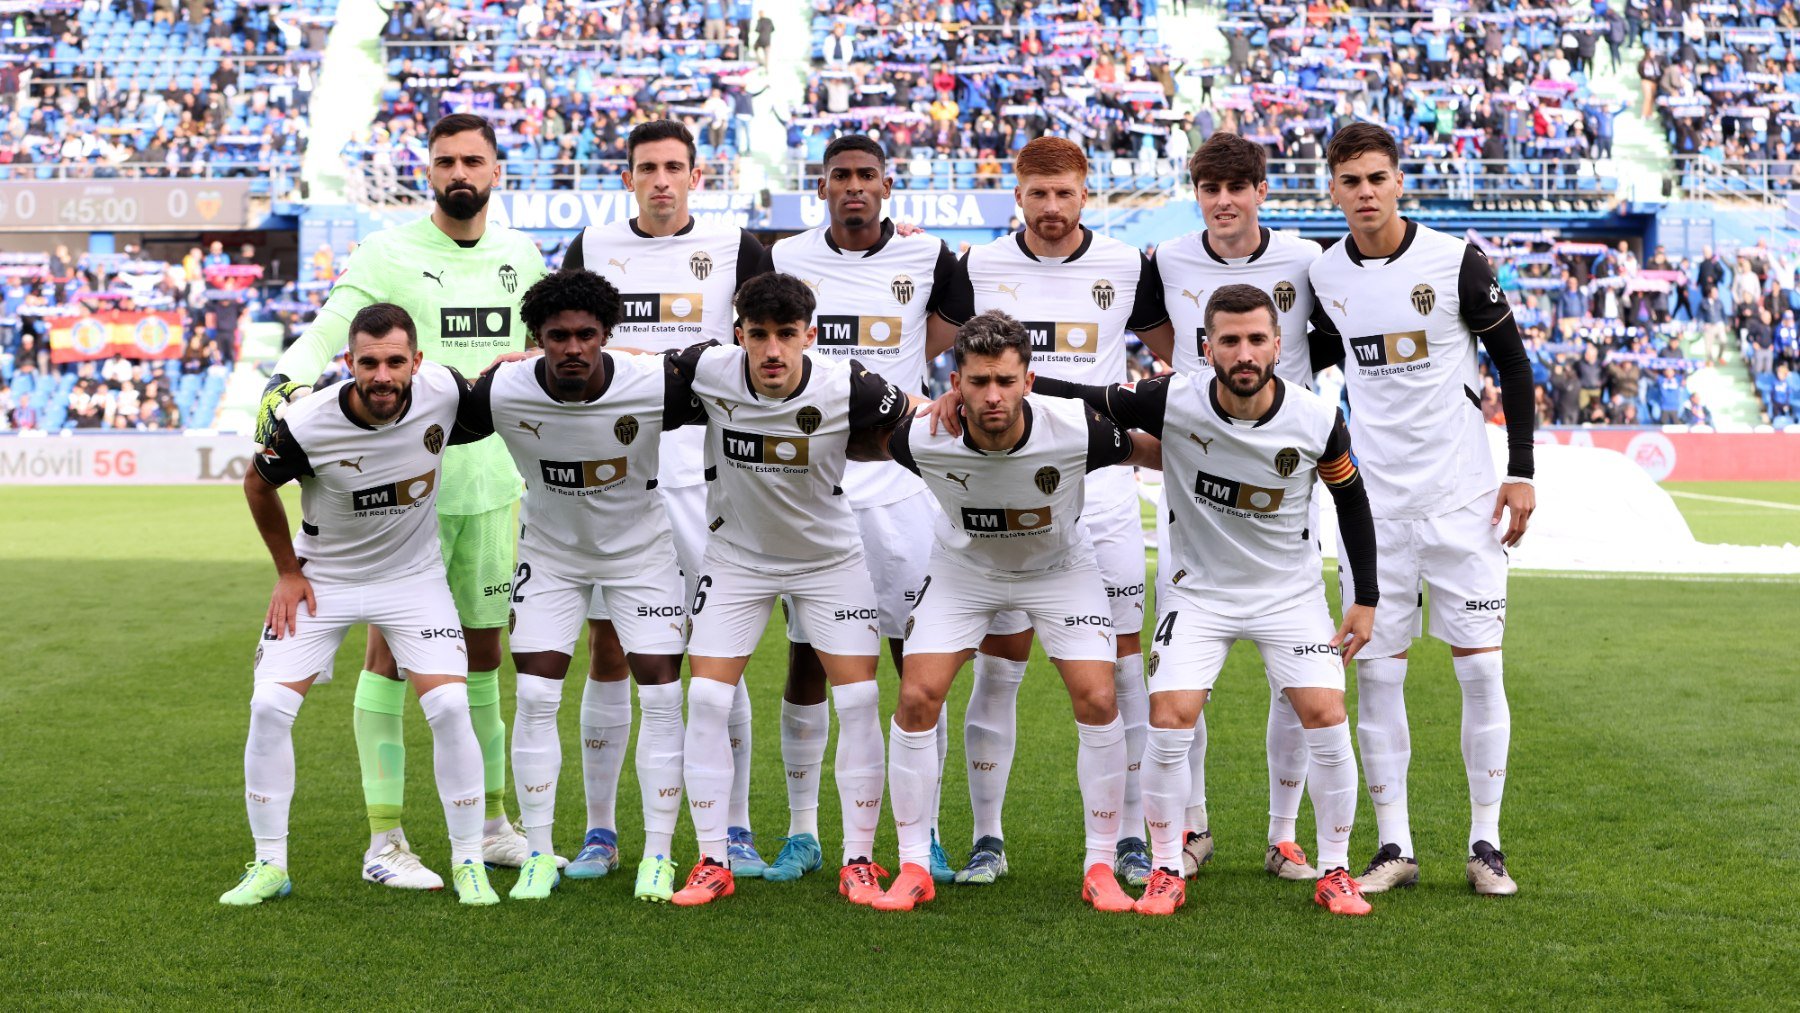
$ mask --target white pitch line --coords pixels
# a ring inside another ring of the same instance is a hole
[[[1667,490],[1671,496],[1707,501],[1794,511],[1800,511],[1800,504],[1794,504],[1771,501],[1697,493],[1675,490]]]
[[[1731,584],[1800,584],[1800,574],[1790,575],[1692,575],[1637,572],[1613,572],[1513,570],[1511,576],[1526,578],[1589,580],[1635,580]]]

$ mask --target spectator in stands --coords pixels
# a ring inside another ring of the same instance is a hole
[[[1716,287],[1710,285],[1703,288],[1703,293],[1697,316],[1701,325],[1703,353],[1707,363],[1716,366],[1724,366],[1728,313]]]
[[[1710,409],[1702,404],[1699,392],[1692,392],[1680,412],[1679,419],[1681,424],[1692,426],[1702,426],[1711,427],[1713,423],[1713,415]]]
[[[1573,338],[1577,330],[1587,322],[1589,315],[1588,297],[1581,289],[1578,281],[1572,273],[1564,273],[1563,288],[1557,293],[1557,301],[1554,308],[1557,324],[1565,341]]]
[[[1752,378],[1773,371],[1774,359],[1774,336],[1769,310],[1759,308],[1744,328],[1744,339],[1749,349],[1749,368]]]
[[[774,23],[765,11],[759,9],[754,30],[755,36],[752,48],[759,62],[766,70],[769,66],[772,36],[775,29]]]
[[[1796,327],[1795,312],[1791,309],[1784,309],[1780,323],[1776,328],[1774,346],[1775,362],[1793,365],[1800,362],[1800,327]]]
[[[312,277],[314,281],[330,281],[334,279],[336,274],[335,265],[335,257],[329,244],[321,244],[311,259]]]
[[[1592,344],[1587,344],[1583,351],[1581,359],[1575,364],[1575,372],[1580,392],[1580,407],[1583,413],[1588,413],[1597,401],[1603,405],[1602,391],[1605,380],[1604,369],[1598,358],[1598,348]]]
[[[1638,362],[1625,356],[1616,355],[1610,358],[1606,366],[1607,381],[1610,403],[1616,406],[1622,402],[1635,402],[1639,400],[1639,390],[1642,372]]]
[[[1687,393],[1686,386],[1678,371],[1672,368],[1665,368],[1659,380],[1657,395],[1657,406],[1659,410],[1659,421],[1663,424],[1679,424]]]

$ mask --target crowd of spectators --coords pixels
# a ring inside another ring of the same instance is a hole
[[[638,123],[666,116],[684,121],[700,141],[699,160],[711,176],[732,176],[737,156],[749,151],[752,104],[767,52],[772,22],[737,0],[599,4],[545,0],[504,0],[478,6],[427,0],[394,4],[384,35],[389,83],[373,128],[353,141],[345,154],[363,160],[375,174],[418,186],[430,122],[457,110],[481,113],[495,123],[511,187],[535,189],[619,189],[627,135]]]
[[[259,191],[286,192],[304,144],[307,108],[317,67],[316,32],[305,31],[305,21],[323,16],[297,11],[275,14],[271,5],[130,0],[50,0],[7,13],[6,30],[0,37],[0,178],[229,175],[248,177]]]
[[[1758,392],[1763,422],[1783,428],[1793,423],[1800,393],[1800,329],[1795,322],[1800,300],[1794,277],[1800,256],[1771,249],[1765,242],[1725,258],[1708,246],[1697,259],[1673,258],[1660,247],[1641,260],[1630,244],[1561,243],[1544,234],[1515,234],[1485,245],[1496,264],[1500,283],[1509,293],[1533,365],[1539,423],[1565,425],[1715,424],[1712,412],[1688,381],[1696,370],[1707,367],[1743,370]],[[1499,411],[1498,397],[1484,364],[1483,408],[1492,416]]]
[[[176,262],[161,262],[130,246],[117,255],[73,255],[63,246],[48,254],[7,254],[0,257],[0,429],[124,428],[150,429],[209,426],[217,410],[240,345],[242,324],[252,316],[275,312],[254,283],[261,273],[254,248],[246,244],[234,256],[217,241],[204,250],[195,246]],[[59,361],[51,333],[56,319],[114,311],[174,311],[180,342],[179,354],[164,358],[132,358],[120,353],[103,359]]]

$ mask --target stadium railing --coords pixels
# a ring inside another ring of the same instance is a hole
[[[1725,162],[1699,154],[1675,157],[1680,184],[1684,194],[1693,199],[1748,201],[1786,205],[1790,195],[1800,191],[1800,161],[1784,160],[1748,160]]]
[[[509,158],[502,163],[505,173],[501,188],[509,190],[570,190],[583,191],[624,190],[621,172],[629,166],[625,160],[531,159]],[[368,157],[347,161],[349,193],[357,203],[385,205],[412,204],[429,198],[429,187],[425,180],[423,166],[415,164],[378,164]],[[703,163],[703,186],[708,189],[736,189],[739,181],[736,159]]]

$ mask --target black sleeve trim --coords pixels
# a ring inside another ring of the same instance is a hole
[[[1169,322],[1170,318],[1164,299],[1163,286],[1159,270],[1154,261],[1140,252],[1140,272],[1131,316],[1126,325],[1127,329],[1135,333],[1155,328]]]
[[[260,476],[272,486],[278,486],[314,473],[306,454],[294,436],[285,420],[277,420],[274,433],[268,446],[252,456],[253,465]]]
[[[975,315],[973,290],[968,267],[968,253],[957,260],[944,288],[943,296],[936,309],[937,314],[946,321],[959,327]]]
[[[904,417],[909,401],[906,395],[879,374],[869,371],[856,358],[850,361],[851,376],[849,394],[849,424],[852,431],[883,428],[894,425]]]
[[[921,473],[913,455],[910,444],[910,437],[916,415],[915,411],[909,411],[900,424],[894,428],[888,440],[888,445],[893,461],[916,475]]]
[[[1494,365],[1507,429],[1508,461],[1507,476],[1515,478],[1532,478],[1534,473],[1535,388],[1530,364],[1516,322],[1510,314],[1497,325],[1479,336]]]
[[[1355,473],[1347,483],[1326,486],[1334,500],[1339,519],[1340,555],[1350,565],[1356,589],[1354,604],[1370,607],[1378,606],[1380,595],[1377,572],[1378,548],[1373,520],[1365,485],[1360,473]]]
[[[949,251],[947,245],[940,240],[940,248],[933,269],[933,282],[932,291],[925,307],[927,314],[939,312],[956,270],[957,260]]]
[[[709,345],[701,344],[682,350],[665,353],[663,429],[668,431],[692,424],[704,424],[708,418],[692,388],[694,369],[700,353]]]
[[[746,281],[756,276],[773,271],[772,255],[748,230],[742,230],[737,260],[737,272],[736,283],[740,286]]]
[[[1103,413],[1127,428],[1138,429],[1162,440],[1169,386],[1172,381],[1172,375],[1164,375],[1128,384],[1115,385],[1103,389],[1106,407]]]
[[[1472,244],[1467,244],[1458,279],[1460,316],[1470,331],[1480,337],[1512,316],[1510,305],[1499,286],[1489,260]]]
[[[585,270],[584,243],[586,233],[584,229],[583,232],[579,233],[565,252],[561,265],[561,270]]]
[[[1336,412],[1335,420],[1324,449],[1319,458],[1320,462],[1333,462],[1350,453],[1351,448],[1349,431],[1342,410]]]
[[[1120,464],[1129,458],[1133,451],[1133,444],[1130,436],[1115,423],[1090,409],[1087,413],[1088,427],[1088,443],[1085,468],[1088,473],[1104,467]]]
[[[1312,368],[1316,371],[1335,365],[1342,365],[1345,360],[1345,351],[1340,332],[1324,310],[1323,301],[1315,298],[1315,303],[1309,318],[1311,328],[1307,337]]]
[[[491,435],[494,431],[491,410],[491,390],[493,377],[498,370],[491,370],[478,378],[478,382],[472,387],[458,371],[451,367],[446,367],[458,383],[460,390],[459,404],[455,423],[449,441],[450,445],[462,445],[472,443]]]

